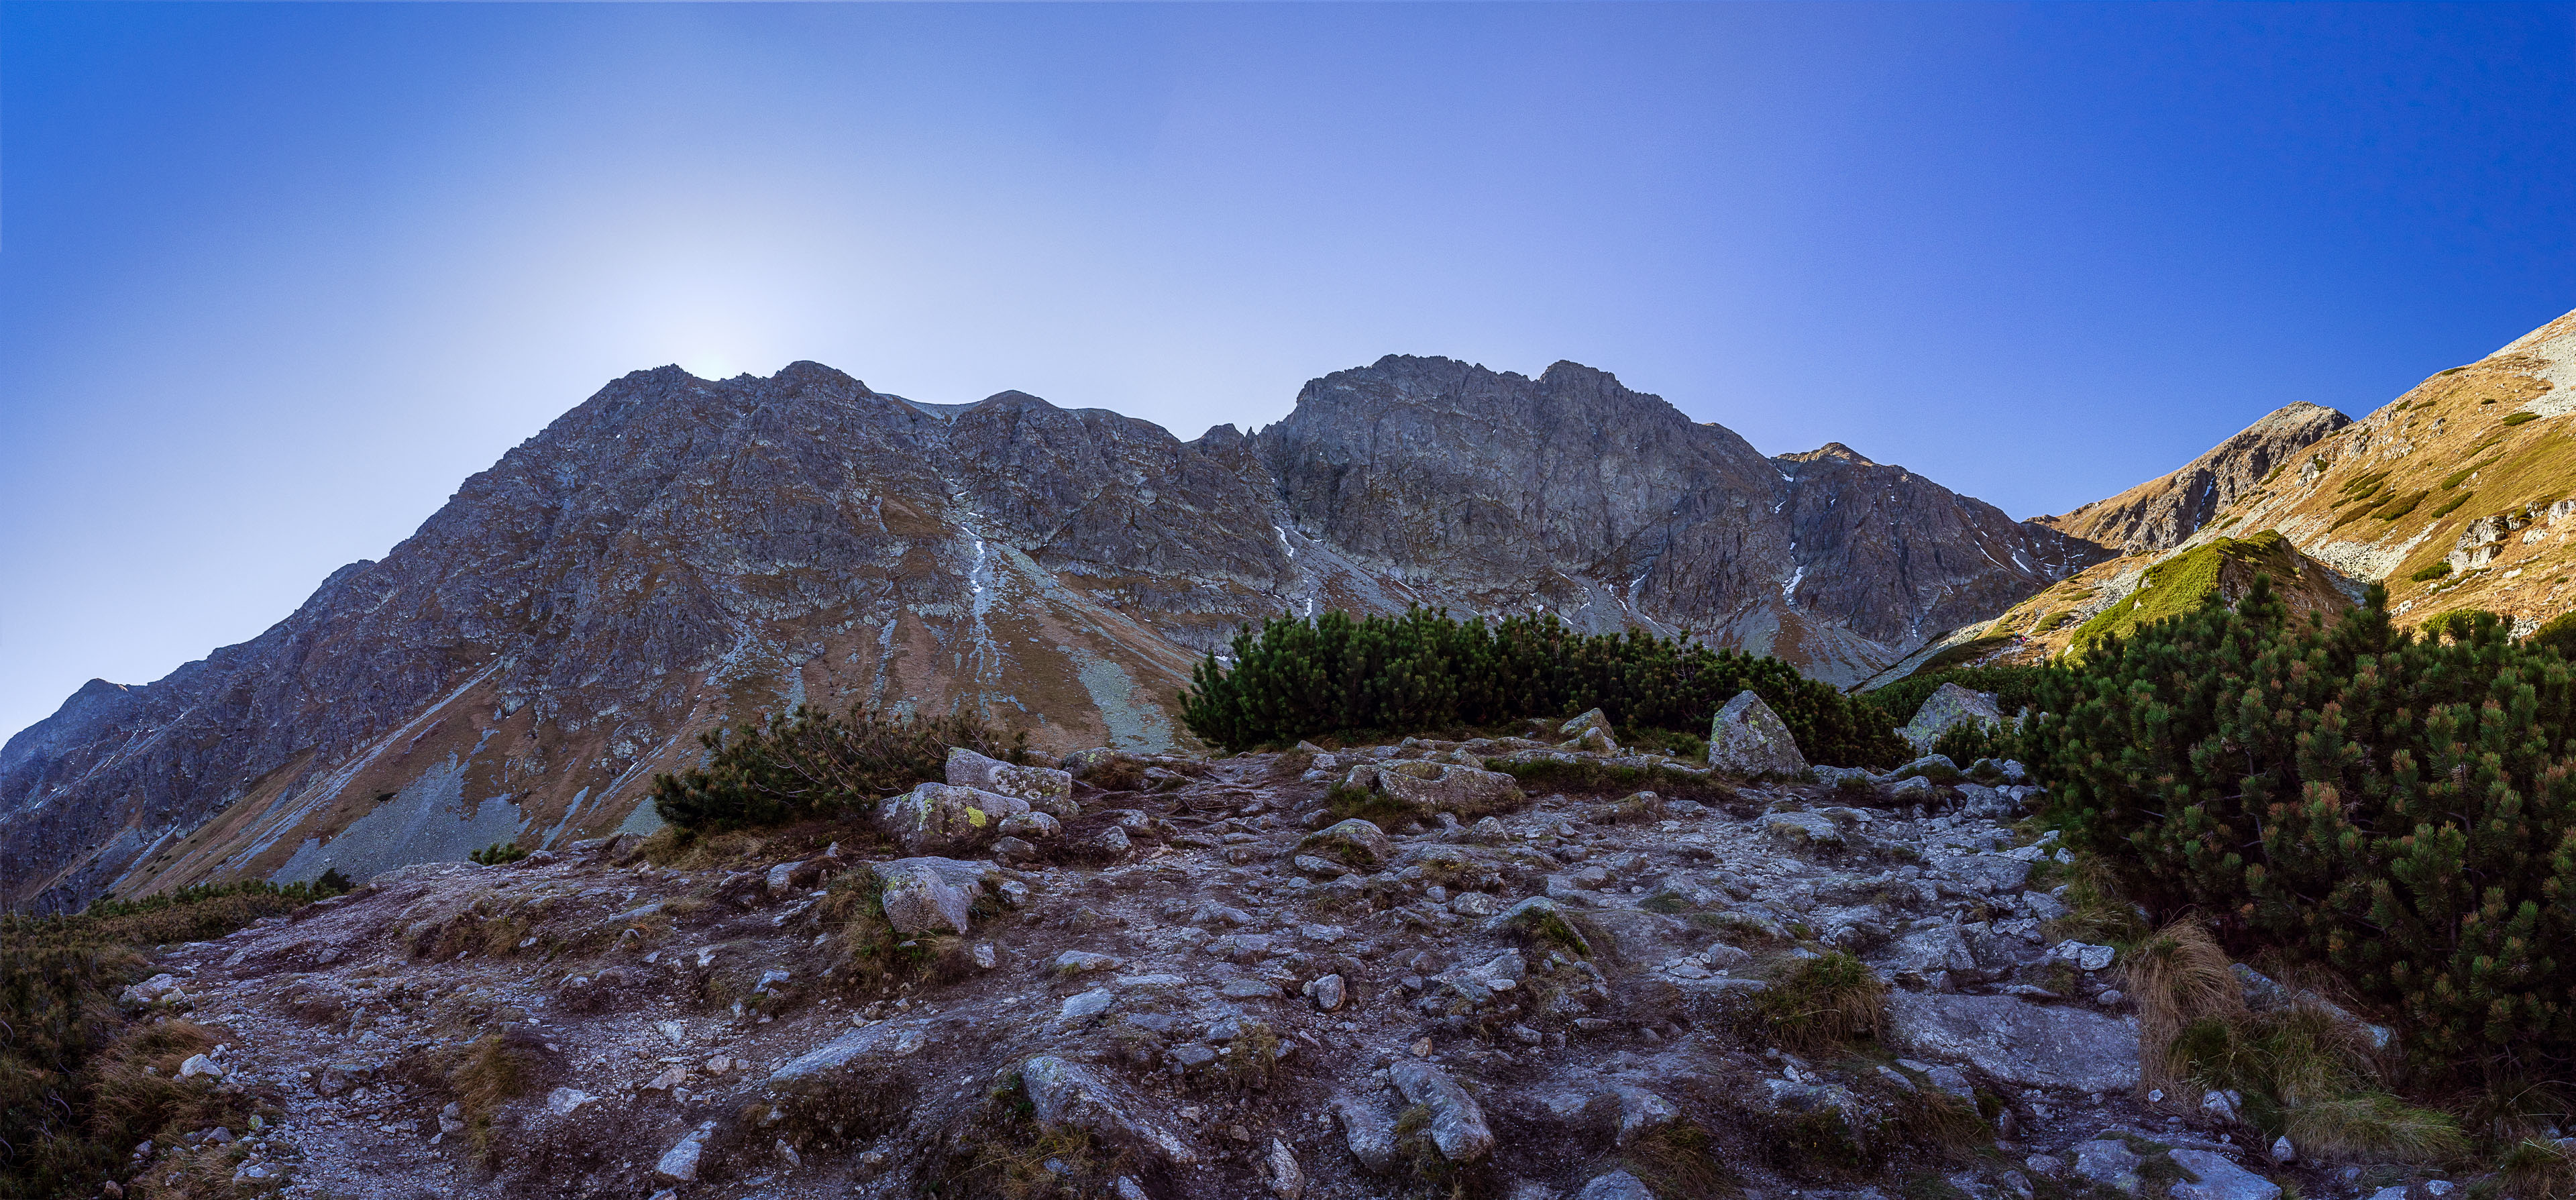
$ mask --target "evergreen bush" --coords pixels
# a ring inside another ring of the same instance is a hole
[[[1223,661],[1212,653],[1199,665],[1182,712],[1195,735],[1232,751],[1314,737],[1358,733],[1389,736],[1487,726],[1536,715],[1569,713],[1599,707],[1622,728],[1705,731],[1716,710],[1740,691],[1752,689],[1781,717],[1810,761],[1839,765],[1889,765],[1902,760],[1907,750],[1878,706],[1807,678],[1780,660],[1644,634],[1581,635],[1550,616],[1458,620],[1441,611],[1416,607],[1401,616],[1355,617],[1332,611],[1310,619],[1283,616],[1238,632]]]
[[[691,832],[774,825],[822,817],[865,814],[883,797],[908,790],[920,782],[943,780],[948,748],[960,747],[1012,762],[1029,762],[1025,731],[1011,737],[973,712],[941,717],[891,716],[863,705],[853,705],[844,717],[800,704],[791,714],[769,716],[761,725],[700,735],[710,757],[703,768],[655,776],[653,794],[657,813],[670,824]]]
[[[2097,645],[2080,668],[2052,680],[2045,707],[2057,715],[2028,732],[2067,840],[2120,870],[2129,895],[2168,915],[2198,907],[2233,946],[2272,948],[2291,960],[2325,964],[2398,1023],[2405,1055],[2434,1075],[2555,1074],[2576,1070],[2576,748],[2567,743],[2576,690],[2565,658],[2516,643],[2492,614],[2476,614],[2446,642],[2396,630],[2381,586],[2337,622],[2295,621],[2262,575],[2233,612],[2218,602]]]

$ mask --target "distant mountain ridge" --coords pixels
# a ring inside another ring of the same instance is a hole
[[[1420,603],[1486,613],[1549,611],[1591,632],[1637,627],[1780,655],[1827,679],[1855,680],[1947,627],[1982,619],[2104,555],[2099,548],[1836,447],[1775,458],[1595,369],[1560,362],[1534,379],[1441,358],[1391,357],[1307,383],[1291,416],[1253,435],[1223,425],[1188,443],[1147,422],[1007,391],[972,405],[915,404],[816,363],[710,382],[668,366],[619,378],[480,474],[385,559],[342,567],[277,627],[145,686],[93,683],[0,749],[0,843],[9,900],[59,905],[211,878],[364,874],[515,838],[533,844],[651,822],[635,809],[653,773],[695,761],[697,732],[803,702],[982,707],[1052,749],[1181,744],[1177,700],[1194,660],[1247,620],[1332,607],[1381,613]]]
[[[2576,311],[2543,325],[2479,360],[2440,371],[2356,421],[2310,404],[2285,406],[2173,473],[2043,523],[2121,552],[2019,602],[1993,621],[1956,632],[1953,641],[2016,639],[1991,653],[1994,661],[2032,661],[2064,651],[2084,624],[2148,587],[2157,565],[2276,533],[2288,546],[2298,577],[2279,581],[2295,612],[2322,614],[2353,605],[2373,582],[2387,587],[2395,620],[2412,627],[2458,611],[2493,612],[2520,636],[2576,608]]]

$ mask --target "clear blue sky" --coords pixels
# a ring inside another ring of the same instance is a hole
[[[2576,305],[2576,7],[2255,5],[1039,6],[5,5],[0,24],[0,735],[41,717],[90,676],[141,683],[282,618],[335,566],[386,552],[473,473],[620,372],[669,362],[726,374],[812,357],[919,400],[966,401],[1008,388],[1154,419],[1181,434],[1277,419],[1306,378],[1396,352],[1449,355],[1525,372],[1575,358],[1782,453],[1836,439],[2023,515],[2062,510],[2164,471],[2278,404],[2307,399],[2359,413]]]

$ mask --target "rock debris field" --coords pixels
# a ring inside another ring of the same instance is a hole
[[[211,1027],[222,1046],[183,1068],[203,1086],[241,1091],[263,1119],[136,1151],[135,1178],[179,1189],[196,1177],[303,1200],[614,1196],[666,1200],[924,1196],[1375,1197],[2002,1196],[2162,1191],[2192,1200],[2270,1200],[2289,1179],[2309,1195],[2352,1195],[2351,1176],[2280,1162],[2217,1098],[2140,1095],[2137,1029],[2105,948],[2050,936],[2054,846],[2013,829],[2036,795],[2013,764],[1924,762],[1886,776],[1832,769],[1756,782],[1614,744],[1597,718],[1528,738],[1432,741],[1203,760],[1086,751],[1055,772],[954,753],[948,777],[882,806],[870,827],[710,838],[677,858],[626,835],[498,865],[422,864],[216,942],[170,947],[127,1002]],[[1765,981],[1836,948],[1854,953],[1892,987],[1875,1038],[1791,1054],[1766,1036]]]

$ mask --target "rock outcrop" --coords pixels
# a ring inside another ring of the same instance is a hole
[[[1559,750],[1500,740],[1347,747],[1336,755],[1381,766],[1537,752],[1658,771],[1673,795],[1661,820],[1633,821],[1621,795],[1546,793],[1470,827],[1340,828],[1368,848],[1365,864],[1322,863],[1312,837],[1334,780],[1305,780],[1269,754],[1190,764],[1175,787],[1106,793],[1078,784],[1067,840],[1018,865],[894,857],[856,824],[715,845],[657,866],[628,838],[583,841],[510,865],[421,864],[285,918],[154,956],[151,978],[122,1000],[138,1015],[188,1014],[223,1042],[176,1086],[239,1096],[270,1115],[228,1157],[151,1147],[120,1174],[174,1194],[211,1194],[242,1169],[294,1196],[519,1200],[677,1194],[832,1200],[950,1194],[962,1180],[1035,1181],[1064,1194],[1180,1200],[1408,1195],[1472,1172],[1494,1196],[1694,1197],[1711,1177],[1770,1194],[1899,1184],[1935,1171],[1965,1194],[2013,1194],[2020,1170],[2116,1182],[2188,1161],[2214,1200],[2260,1200],[2265,1139],[2233,1114],[2137,1096],[2138,1044],[2109,947],[2050,941],[2039,925],[2065,911],[2049,893],[2004,886],[1986,859],[2026,866],[2050,847],[2013,830],[2027,792],[1961,783],[1894,792],[1885,780],[1756,783],[1668,757]],[[1895,1060],[1771,1046],[1760,1000],[1770,981],[1822,947],[1853,952],[1893,986],[1879,1038]],[[524,1087],[500,1096],[464,1091],[447,1068],[488,1044],[505,1048]],[[1134,813],[1135,845],[1112,857],[1077,848],[1112,813]],[[1938,1146],[1918,1142],[1934,1102],[1981,1116]],[[1838,836],[1785,842],[1765,830],[1783,817],[1811,818]],[[880,893],[897,942],[866,916]]]
[[[2249,495],[2277,470],[2291,463],[2299,452],[2352,423],[2342,412],[2303,401],[2280,407],[2173,472],[2059,516],[2040,518],[2039,522],[2124,555],[2158,554],[2177,547],[2239,499]]]
[[[1188,443],[1146,422],[1007,392],[971,405],[918,405],[816,363],[710,382],[669,367],[622,377],[477,476],[385,559],[343,567],[280,625],[145,687],[94,682],[0,750],[0,851],[8,900],[58,905],[215,878],[362,875],[513,839],[539,845],[654,823],[638,803],[655,773],[695,764],[700,732],[806,704],[980,709],[1051,749],[1170,750],[1187,742],[1176,712],[1193,663],[1242,623],[1286,611],[1398,612],[1414,602],[1489,613],[1547,610],[1590,632],[1639,627],[1777,655],[1842,681],[1887,664],[1931,631],[1988,615],[2098,556],[2095,548],[1846,452],[1766,459],[1735,435],[1589,368],[1562,362],[1534,379],[1437,358],[1391,357],[1309,383],[1289,418],[1252,436],[1221,426]]]

